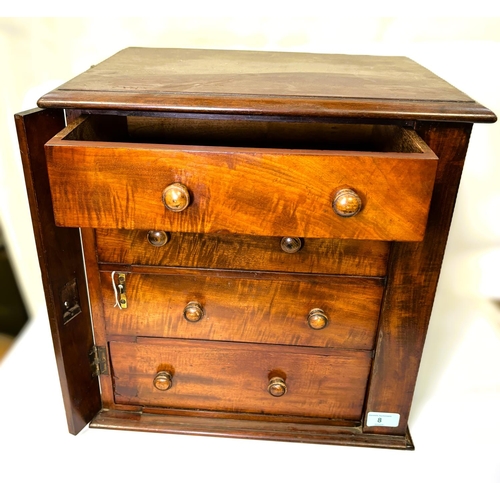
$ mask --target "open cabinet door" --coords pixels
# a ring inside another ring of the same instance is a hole
[[[93,346],[92,324],[90,314],[79,228],[63,228],[55,226],[44,148],[44,144],[65,126],[63,110],[54,109],[36,109],[15,115],[16,126],[18,135],[37,249],[56,358],[65,406],[69,430],[73,434],[78,434],[101,408],[101,402],[98,378],[94,374],[89,356]]]

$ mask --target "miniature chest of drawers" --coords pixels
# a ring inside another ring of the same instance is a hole
[[[93,427],[412,449],[407,423],[413,393],[472,123],[496,121],[493,113],[408,58],[260,52],[128,48],[39,99],[40,109],[15,115],[54,345],[70,432],[76,434],[89,423]]]

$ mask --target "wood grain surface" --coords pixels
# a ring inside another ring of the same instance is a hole
[[[40,107],[64,107],[87,109],[117,109],[135,111],[211,112],[262,115],[365,117],[392,119],[419,119],[481,121],[495,121],[495,115],[466,95],[415,62],[405,57],[365,56],[293,53],[181,49],[127,48],[41,98],[38,103]]]
[[[272,420],[269,415],[265,416],[266,420],[247,414],[229,414],[221,412],[207,412],[193,411],[191,415],[181,414],[177,411],[165,410],[161,414],[145,408],[145,411],[128,411],[102,410],[89,425],[93,428],[106,429],[196,435],[295,442],[382,448],[406,450],[414,450],[414,444],[408,431],[404,436],[363,433],[354,421],[347,421],[350,425],[337,425],[338,420],[310,419],[308,423],[294,421],[293,417],[275,417],[280,420]]]
[[[154,247],[147,240],[148,230],[95,230],[99,262],[110,263],[137,264],[154,266],[187,267],[220,269],[278,271],[293,273],[313,273],[383,277],[385,273],[390,246],[388,242],[378,241],[319,239],[304,239],[302,248],[296,254],[289,254],[282,251],[280,244],[281,237],[259,237],[243,235],[184,233],[171,233],[169,242],[161,247]]]
[[[69,431],[74,435],[83,429],[101,408],[99,385],[98,378],[92,376],[89,353],[93,344],[92,328],[79,230],[72,228],[60,228],[55,225],[44,151],[44,143],[64,126],[64,113],[60,110],[42,110],[38,109],[17,114],[15,118],[29,201],[32,220],[47,308]],[[76,279],[81,312],[67,322],[63,318],[65,310],[63,303],[62,292],[66,284]]]
[[[367,411],[396,413],[400,415],[398,427],[364,427],[365,432],[405,435],[414,389],[430,318],[442,261],[472,125],[428,123],[420,125],[420,131],[440,158],[435,189],[431,206],[427,231],[423,242],[412,244],[406,243],[394,244],[391,256],[386,295],[383,302],[376,351],[367,398]]]
[[[291,278],[274,274],[255,276],[251,273],[240,273],[237,277],[230,272],[222,273],[214,271],[170,272],[166,269],[160,274],[146,274],[130,273],[126,275],[127,309],[121,310],[116,307],[110,272],[101,272],[102,291],[107,334],[126,335],[137,335],[282,344],[371,349],[373,345],[383,290],[383,281],[378,279],[354,279],[325,276]],[[322,330],[313,330],[308,326],[307,317],[313,308],[321,308],[329,317],[329,325]],[[183,318],[183,311],[186,305],[193,301],[199,302],[204,309],[205,315],[199,322],[191,323]]]
[[[301,237],[417,241],[423,238],[437,161],[435,155],[428,149],[419,153],[408,153],[238,148],[211,146],[184,146],[63,140],[64,132],[45,145],[56,221],[59,225],[80,227],[142,229],[161,228],[168,231],[206,233],[220,232],[274,236],[292,235]],[[343,188],[353,188],[362,199],[363,208],[358,215],[348,218],[337,216],[331,208],[336,192]],[[174,183],[184,184],[190,191],[192,202],[184,212],[172,212],[163,205],[162,194],[165,188]],[[426,147],[415,133],[408,132],[417,146]]]
[[[327,355],[315,349],[294,348],[213,342],[148,339],[139,338],[137,343],[111,342],[110,347],[113,369],[116,402],[121,404],[138,403],[147,406],[182,408],[202,408],[214,410],[356,419],[360,417],[371,358],[370,353],[364,351],[336,352]],[[275,372],[280,373],[286,380],[288,391],[283,397],[272,397],[267,390],[269,378]],[[167,391],[158,391],[152,384],[157,371],[168,368],[173,374],[173,386]]]

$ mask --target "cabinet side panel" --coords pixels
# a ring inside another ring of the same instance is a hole
[[[35,237],[46,301],[69,430],[73,434],[77,434],[95,415],[101,407],[98,377],[93,377],[89,357],[93,343],[91,318],[90,317],[79,228],[60,228],[55,226],[43,144],[64,127],[64,117],[62,109],[44,110],[37,109],[17,114],[15,118]]]
[[[430,208],[428,223],[424,240],[418,243],[394,243],[389,264],[387,287],[382,307],[376,352],[367,395],[366,416],[369,412],[398,414],[400,418],[397,427],[392,427],[398,421],[392,418],[386,419],[390,426],[368,426],[365,418],[364,432],[372,433],[405,435],[417,375],[448,235],[472,125],[468,124],[453,124],[423,123],[418,125],[417,131],[439,158],[436,181]]]
[[[110,360],[105,326],[101,288],[101,284],[97,261],[95,238],[95,230],[91,228],[81,228],[81,233],[87,277],[88,292],[90,298],[95,344],[106,348],[107,359]],[[109,408],[113,401],[113,390],[110,375],[101,374],[100,378],[101,396],[102,404],[103,408]]]

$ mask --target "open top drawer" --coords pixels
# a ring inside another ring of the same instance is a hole
[[[167,231],[206,233],[228,232],[266,236],[294,236],[314,238],[339,238],[381,240],[420,241],[424,235],[437,164],[436,156],[413,130],[387,125],[354,125],[323,123],[287,123],[252,120],[232,120],[200,118],[166,119],[93,115],[79,118],[45,145],[56,223],[62,226],[137,229],[159,229]]]

